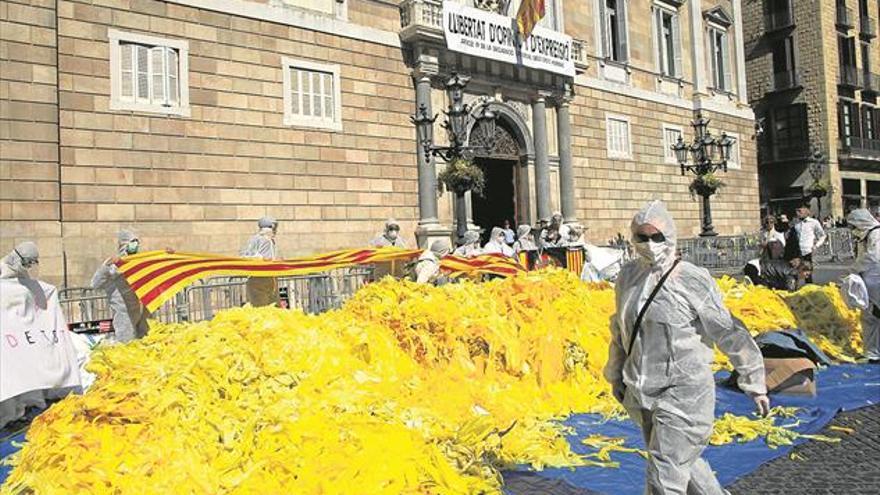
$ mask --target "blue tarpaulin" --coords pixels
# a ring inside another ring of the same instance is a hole
[[[771,396],[772,405],[796,406],[804,409],[797,416],[801,421],[795,430],[802,433],[817,433],[841,410],[845,411],[880,403],[880,365],[837,365],[820,371],[817,378],[818,392],[816,399],[782,396]],[[573,486],[613,495],[642,494],[644,479],[644,462],[641,456],[634,454],[612,453],[612,459],[620,463],[620,468],[585,467],[574,469],[549,469],[524,475],[563,481]],[[728,485],[765,463],[790,451],[791,447],[781,447],[775,450],[769,448],[761,439],[745,444],[732,444],[708,448],[704,454],[723,485]],[[569,439],[574,451],[581,453],[592,453],[591,449],[581,444],[579,440],[596,433],[626,439],[626,446],[644,448],[640,430],[630,421],[603,421],[598,415],[574,415],[564,422],[575,430]],[[719,386],[716,405],[716,417],[728,412],[745,416],[755,410],[752,401],[741,393]],[[25,433],[5,431],[0,437],[0,461],[20,449],[15,446],[23,442]],[[9,474],[9,467],[0,465],[0,486]],[[719,382],[727,378],[726,372],[717,376]]]
[[[819,371],[817,381],[818,394],[816,398],[772,395],[771,405],[795,406],[803,409],[796,415],[800,422],[793,430],[804,434],[818,433],[840,411],[845,411],[880,403],[880,365],[838,365]],[[645,463],[639,454],[612,453],[612,459],[620,463],[620,468],[585,467],[573,469],[548,469],[528,475],[555,480],[561,480],[574,487],[611,495],[639,495],[643,493]],[[708,447],[703,456],[710,464],[722,485],[728,485],[772,459],[787,454],[792,447],[769,448],[762,438],[751,442]],[[580,440],[594,434],[625,438],[625,446],[645,448],[640,429],[630,421],[603,421],[598,415],[574,415],[564,422],[575,430],[568,440],[575,452],[587,454],[596,451],[581,444]],[[754,411],[754,403],[741,392],[718,386],[716,402],[716,417],[728,412],[739,415],[748,415]],[[717,382],[727,379],[727,373],[718,373]],[[790,424],[793,420],[778,420],[778,424]]]

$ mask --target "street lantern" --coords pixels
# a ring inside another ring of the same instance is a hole
[[[477,151],[488,151],[494,148],[495,130],[497,115],[489,106],[488,102],[484,103],[475,118],[475,124],[482,131],[485,138],[481,146],[464,146],[468,136],[468,120],[474,109],[464,102],[464,90],[471,78],[453,72],[444,85],[449,99],[448,107],[444,112],[446,118],[441,125],[447,132],[449,139],[449,146],[435,146],[433,140],[433,126],[436,116],[430,117],[424,104],[422,104],[411,119],[417,130],[417,138],[427,157],[436,156],[448,163],[470,156]],[[453,191],[456,195],[456,219],[458,240],[461,242],[467,229],[467,217],[464,197],[465,191]]]
[[[735,141],[724,132],[719,139],[712,136],[708,129],[709,120],[698,114],[696,119],[692,123],[695,135],[692,144],[687,145],[681,136],[671,147],[681,167],[682,176],[688,171],[694,173],[696,177],[691,189],[702,197],[702,229],[701,236],[713,236],[717,235],[712,225],[710,199],[717,189],[717,185],[705,180],[707,176],[719,170],[727,171],[727,162],[731,156],[731,148]],[[693,163],[687,163],[689,150]]]
[[[423,102],[419,107],[415,115],[410,117],[411,122],[415,125],[417,132],[417,142],[425,151],[427,157],[429,158],[430,154],[427,149],[433,142],[433,125],[437,117],[435,114],[433,117],[428,114],[426,105]]]

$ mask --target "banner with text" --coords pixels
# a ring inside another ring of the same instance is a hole
[[[523,40],[517,26],[516,19],[477,9],[453,2],[443,2],[443,27],[447,48],[453,51],[513,64],[543,70],[574,77],[575,71],[572,50],[572,38],[562,33],[538,27],[534,29],[531,35]]]
[[[58,290],[53,286],[30,279],[5,279],[0,279],[0,402],[30,391],[52,389],[61,389],[81,386],[76,354],[58,298]]]

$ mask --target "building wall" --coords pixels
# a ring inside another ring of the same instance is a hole
[[[0,3],[0,234],[0,251],[4,256],[17,243],[26,239],[37,240],[42,254],[41,268],[45,273],[61,274],[62,257],[59,200],[58,138],[58,99],[56,65],[56,23],[55,2],[48,0],[11,0]]]
[[[280,253],[289,256],[365,244],[391,215],[401,220],[404,234],[412,244],[418,210],[414,130],[409,120],[415,98],[411,76],[396,35],[401,23],[395,3],[383,0],[349,0],[332,14],[308,13],[267,0],[249,2],[256,8],[280,13],[275,22],[241,14],[242,1],[225,2],[231,13],[195,8],[183,2],[148,0],[61,0],[54,2],[18,0],[0,4],[3,23],[2,120],[2,247],[5,252],[17,240],[36,237],[43,252],[42,272],[52,282],[83,286],[99,263],[115,251],[115,232],[124,226],[137,229],[144,247],[235,253],[255,230],[256,219],[269,213],[282,221],[278,238]],[[678,124],[691,139],[695,104],[689,85],[690,56],[683,50],[686,75],[682,94],[671,98],[657,91],[648,1],[638,0],[629,9],[634,62],[638,67],[630,84],[603,90],[595,59],[575,82],[576,97],[571,110],[578,215],[597,243],[627,229],[634,211],[652,197],[668,200],[684,237],[699,232],[699,203],[691,198],[676,165],[663,163],[662,124]],[[190,117],[181,117],[110,109],[109,29],[188,42]],[[330,131],[283,125],[281,56],[340,65],[343,130]],[[723,176],[729,185],[712,199],[717,230],[726,234],[753,229],[758,219],[754,147],[748,110],[725,97],[712,104],[727,114],[706,111],[713,132],[732,131],[739,133],[743,167]],[[604,119],[609,112],[631,118],[633,160],[609,160]],[[566,2],[566,29],[594,49],[588,2]],[[547,109],[550,155],[556,155],[554,109]],[[313,30],[285,24],[288,18],[315,19]],[[682,40],[690,40],[687,3],[682,12]],[[553,204],[558,208],[558,172],[553,168]]]

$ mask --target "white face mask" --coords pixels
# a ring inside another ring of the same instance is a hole
[[[645,261],[653,265],[658,265],[665,261],[667,249],[665,244],[651,241],[646,242],[639,242],[634,244],[637,254]]]
[[[393,241],[397,239],[399,236],[399,232],[396,230],[389,230],[386,235],[388,239]]]

